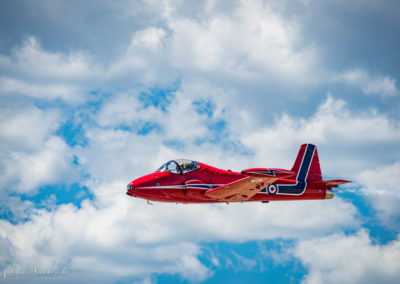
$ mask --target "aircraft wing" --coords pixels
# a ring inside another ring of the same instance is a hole
[[[218,187],[213,189],[207,190],[204,195],[215,200],[227,202],[236,201],[243,201],[248,200],[268,185],[272,183],[277,180],[277,178],[265,177],[254,177],[248,176],[244,178]]]

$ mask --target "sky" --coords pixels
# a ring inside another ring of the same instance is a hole
[[[23,283],[33,280],[9,280],[4,274],[11,271],[68,271],[69,283],[214,283],[218,282],[253,283],[397,283],[400,278],[400,36],[400,4],[397,0],[313,1],[186,1],[168,0],[116,1],[0,0],[0,282]],[[324,179],[349,179],[352,183],[341,187],[331,200],[291,202],[194,205],[155,203],[126,196],[126,184],[132,180],[155,170],[168,160],[178,158],[197,160],[220,168],[238,171],[253,167],[291,168],[299,148],[304,142],[317,145]]]

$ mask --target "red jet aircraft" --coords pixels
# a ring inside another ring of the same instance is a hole
[[[182,159],[169,161],[160,167],[157,171],[134,180],[127,185],[127,195],[153,201],[168,202],[191,203],[240,202],[256,201],[267,202],[271,201],[328,199],[333,198],[334,194],[331,189],[349,181],[339,179],[323,181],[321,173],[319,160],[316,146],[311,144],[302,144],[294,164],[291,170],[271,168],[253,168],[244,170],[240,173],[216,168],[199,162]]]

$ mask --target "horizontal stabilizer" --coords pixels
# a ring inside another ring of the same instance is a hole
[[[336,180],[316,181],[311,183],[311,186],[322,187],[326,187],[326,189],[329,189],[337,187],[343,184],[350,183],[351,181],[344,180],[340,179],[336,179]]]

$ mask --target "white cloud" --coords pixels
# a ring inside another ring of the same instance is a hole
[[[117,95],[110,99],[104,102],[102,107],[94,116],[95,121],[102,127],[107,128],[111,131],[111,127],[117,127],[122,126],[129,127],[134,132],[138,131],[147,123],[151,123],[161,130],[161,135],[157,137],[158,143],[169,139],[177,139],[183,142],[193,142],[195,139],[204,137],[208,134],[206,124],[208,119],[197,112],[193,104],[194,100],[186,95],[187,94],[179,90],[172,95],[169,103],[164,110],[158,107],[152,105],[146,106],[139,98],[139,94],[135,93]],[[136,134],[126,132],[126,135]]]
[[[252,98],[245,102],[254,106],[254,101],[266,103],[278,92],[284,96],[291,96],[304,87],[315,86],[325,82],[332,72],[327,71],[321,64],[318,51],[312,41],[304,42],[301,18],[289,17],[281,11],[276,3],[257,1],[239,1],[234,5],[229,6],[211,0],[199,5],[189,5],[182,3],[152,1],[141,5],[135,4],[134,12],[125,8],[121,13],[125,16],[132,13],[135,18],[138,11],[144,11],[146,15],[154,13],[159,16],[147,23],[143,29],[133,32],[130,43],[126,46],[118,48],[119,54],[101,64],[90,53],[77,50],[62,52],[42,48],[37,37],[28,37],[23,44],[12,51],[10,56],[0,54],[0,68],[6,77],[7,88],[3,87],[3,92],[9,90],[15,93],[23,92],[36,98],[59,98],[71,100],[80,98],[84,90],[115,87],[129,87],[163,85],[168,85],[179,80],[185,81],[206,80],[223,89],[231,96],[231,100],[243,103],[243,93]],[[378,94],[386,97],[398,94],[395,79],[389,76],[373,76],[360,69],[352,69],[336,75],[334,81],[344,81],[362,88],[366,94]],[[111,9],[122,10],[119,4]],[[59,7],[52,12],[58,12]]]
[[[314,114],[307,118],[292,117],[287,114],[275,118],[272,125],[265,127],[246,126],[248,122],[246,118],[247,112],[238,113],[232,108],[223,108],[223,104],[219,99],[215,104],[214,93],[204,97],[213,105],[211,115],[198,114],[193,103],[201,97],[201,91],[189,85],[183,85],[170,99],[164,111],[152,105],[145,107],[136,94],[121,94],[106,101],[93,117],[101,128],[89,128],[87,133],[92,147],[79,150],[83,159],[90,160],[89,156],[100,159],[99,153],[106,153],[111,157],[116,156],[120,157],[112,169],[119,169],[93,174],[100,177],[127,175],[131,166],[143,173],[156,168],[166,159],[186,156],[192,159],[198,159],[204,162],[234,169],[238,171],[255,165],[260,166],[290,168],[301,144],[307,142],[315,143],[319,148],[323,172],[329,175],[345,174],[344,178],[354,179],[356,174],[365,169],[365,165],[380,163],[376,158],[386,150],[378,145],[383,142],[395,146],[400,141],[399,126],[397,122],[373,109],[353,113],[345,101],[330,96],[319,106]],[[217,133],[209,130],[207,126],[210,122],[219,120],[227,122],[222,134],[223,138],[218,143],[210,142]],[[147,123],[155,124],[156,130],[145,136],[134,134]],[[253,154],[245,156],[235,148],[224,149],[225,143],[234,143]],[[170,140],[175,140],[181,143],[177,149],[171,146],[159,146]],[[108,164],[104,162],[86,162],[92,168],[101,168]],[[367,155],[359,150],[361,144],[366,149],[374,149],[374,153]],[[152,153],[157,158],[149,161],[145,157]],[[206,142],[199,144],[195,143],[199,139]],[[113,158],[107,158],[107,163],[112,163]],[[122,130],[128,127],[132,132]],[[115,131],[112,127],[121,128]],[[232,117],[236,117],[232,123]]]
[[[316,112],[310,118],[296,118],[285,114],[281,117],[277,117],[273,126],[261,128],[251,133],[243,132],[241,139],[243,144],[253,150],[260,164],[263,158],[268,156],[272,164],[277,164],[283,161],[294,161],[295,153],[291,149],[297,149],[298,145],[308,142],[313,143],[325,150],[319,152],[320,157],[331,157],[320,160],[323,167],[328,173],[342,173],[351,177],[363,170],[368,163],[376,165],[377,160],[373,160],[373,156],[377,154],[379,149],[385,151],[380,147],[376,146],[383,142],[397,145],[400,140],[400,127],[397,122],[390,119],[384,114],[380,114],[373,110],[356,113],[352,112],[343,100],[338,100],[329,95],[327,100],[319,106]],[[374,146],[375,152],[368,156],[361,154],[357,150],[362,144]]]
[[[2,150],[10,149],[19,150],[35,150],[43,146],[43,141],[49,137],[60,126],[63,119],[60,112],[55,109],[45,111],[34,107],[23,107],[25,108],[9,109],[1,109],[0,116],[0,128],[1,146],[6,148]]]
[[[108,79],[124,85],[145,85],[150,86],[158,84],[170,84],[179,78],[179,74],[171,65],[168,54],[167,43],[168,39],[166,33],[162,28],[152,27],[135,32],[133,35],[130,44],[115,61],[108,66],[107,75]]]
[[[224,13],[208,13],[200,20],[171,15],[168,19],[168,26],[172,30],[171,41],[171,52],[174,65],[180,68],[209,73],[235,80],[253,82],[280,80],[289,81],[293,84],[300,85],[310,83],[316,78],[309,75],[316,62],[316,55],[312,46],[303,47],[299,44],[300,32],[298,23],[289,19],[284,19],[272,8],[270,4],[259,1],[239,1],[232,10],[228,10]]]
[[[156,51],[160,49],[162,45],[162,41],[166,34],[164,30],[159,28],[153,28],[150,28],[136,32],[133,38],[130,48],[138,47],[141,48],[152,51]]]
[[[231,252],[236,260],[236,268],[238,271],[243,270],[250,270],[254,268],[257,264],[257,260],[252,258],[253,257],[247,258],[241,255],[234,251]]]
[[[5,77],[0,77],[0,94],[4,96],[13,96],[15,95],[31,97],[36,99],[53,100],[58,98],[68,102],[77,103],[82,102],[85,97],[84,91],[79,88],[65,84],[66,85],[56,84],[45,84],[41,85],[37,84],[31,84],[23,81]]]
[[[384,222],[393,226],[398,227],[398,223],[400,215],[400,210],[399,206],[400,202],[400,163],[398,162],[391,165],[379,167],[374,169],[364,171],[358,175],[357,180],[363,187],[362,192],[370,202],[373,208],[378,211],[378,215]]]
[[[355,218],[356,208],[340,199],[326,201],[296,202],[285,202],[268,205],[259,203],[246,204],[194,205],[181,205],[157,203],[151,206],[142,201],[125,195],[125,183],[115,182],[114,183],[92,184],[91,190],[96,196],[94,203],[85,199],[79,209],[70,204],[62,205],[51,211],[43,210],[35,210],[27,222],[13,225],[6,221],[0,221],[0,247],[6,244],[11,254],[4,259],[2,265],[11,263],[16,267],[67,267],[76,279],[101,279],[106,282],[127,277],[147,277],[153,273],[163,273],[178,274],[185,279],[198,282],[212,275],[212,268],[204,265],[199,259],[201,252],[199,243],[219,240],[232,241],[264,240],[274,238],[307,238],[311,236],[321,236],[339,229],[357,226],[358,222]]]
[[[350,85],[360,88],[364,94],[371,95],[379,95],[384,98],[395,96],[399,94],[399,91],[396,85],[396,80],[389,76],[374,76],[368,73],[364,70],[357,68],[348,70],[334,76],[334,81],[342,81]]]
[[[111,181],[117,179],[127,179],[135,173],[139,173],[146,174],[145,170],[153,170],[162,165],[153,165],[154,161],[155,151],[158,152],[157,143],[160,142],[159,137],[151,134],[145,136],[135,135],[127,131],[121,130],[106,129],[92,128],[86,132],[90,147],[78,147],[76,150],[80,163],[90,174],[93,178],[97,178],[103,181]]]
[[[65,182],[69,184],[76,179],[73,173],[72,167],[73,159],[72,155],[64,141],[58,137],[51,137],[42,145],[43,149],[30,153],[14,151],[10,151],[6,157],[2,160],[2,165],[5,169],[1,175],[0,187],[10,191],[21,192],[25,192],[33,190],[44,184],[60,182]]]
[[[36,80],[40,82],[55,82],[62,83],[81,82],[98,76],[101,69],[99,66],[94,65],[88,55],[81,52],[76,52],[66,53],[43,50],[38,40],[34,37],[29,37],[24,42],[21,47],[15,48],[10,56],[0,55],[0,67],[4,74],[21,76],[27,79]]]
[[[203,116],[192,113],[191,99],[178,92],[164,113],[155,107],[144,108],[136,95],[122,94],[107,101],[94,116],[98,126],[86,128],[87,145],[74,149],[80,160],[81,165],[92,179],[86,183],[95,197],[95,202],[84,201],[80,210],[67,204],[50,211],[33,211],[29,222],[14,225],[2,221],[1,226],[3,243],[11,243],[12,263],[23,266],[30,266],[36,263],[43,266],[54,265],[70,267],[74,274],[96,279],[101,274],[105,281],[127,277],[147,277],[154,272],[178,274],[186,279],[201,280],[210,276],[212,271],[199,261],[201,251],[199,243],[219,240],[239,242],[280,238],[289,239],[302,239],[329,234],[345,228],[353,228],[359,226],[356,207],[338,197],[332,200],[262,204],[181,205],[165,204],[146,205],[144,201],[125,196],[125,185],[133,178],[153,170],[163,162],[179,154],[207,162],[217,162],[221,165],[235,165],[239,170],[254,159],[250,157],[244,158],[234,152],[229,155],[217,144],[206,143],[195,146],[190,140],[182,150],[162,146],[163,134],[154,133],[144,136],[123,130],[115,130],[114,127],[137,122],[139,118],[150,121],[154,115],[161,115],[154,119],[165,130],[175,127],[182,130],[204,125]],[[271,131],[277,137],[297,137],[301,131],[308,132],[324,143],[324,137],[349,135],[335,124],[347,125],[355,130],[365,122],[370,129],[381,131],[380,137],[372,138],[397,141],[397,135],[386,118],[378,115],[373,116],[369,113],[358,115],[351,114],[343,101],[328,98],[309,120],[296,121],[289,116],[283,125],[280,119]],[[33,155],[32,164],[46,161],[45,157],[63,157],[63,142],[53,136],[51,130],[47,130],[40,137],[35,147],[45,140],[45,148]],[[273,143],[263,136],[267,141],[258,141],[263,145],[270,143],[271,151],[277,149],[274,158],[284,160],[280,155],[289,149]],[[62,162],[55,159],[53,163],[43,163],[51,168],[44,167],[43,173],[50,172],[49,176],[58,177],[57,172],[51,172],[53,168],[62,169]],[[185,127],[180,127],[181,119],[187,115],[197,116]],[[360,133],[367,140],[373,137],[361,128]],[[34,175],[46,182],[52,182],[39,172]],[[251,149],[257,149],[257,144],[246,144]],[[165,136],[184,138],[178,133]],[[295,153],[285,162],[294,160]],[[360,138],[355,138],[354,144],[360,143]],[[294,142],[296,152],[300,143]],[[42,117],[40,110],[36,116]],[[10,138],[19,137],[17,133]],[[265,160],[260,158],[265,166]]]
[[[190,81],[202,78],[228,89],[239,88],[244,91],[250,87],[254,90],[254,86],[271,89],[271,86],[284,85],[289,88],[288,81],[292,89],[317,84],[323,72],[319,66],[317,52],[312,44],[307,44],[302,41],[300,24],[291,18],[285,18],[268,3],[260,1],[239,1],[230,7],[226,7],[219,3],[206,2],[207,9],[201,5],[194,9],[181,3],[157,2],[149,4],[155,10],[162,9],[162,25],[147,26],[141,30],[134,32],[130,44],[108,68],[107,78],[125,84],[129,81],[134,84],[170,84],[176,80]],[[193,12],[193,17],[185,16]],[[317,68],[321,72],[314,72]]]
[[[67,103],[78,104],[84,102],[88,97],[88,90],[99,87],[100,82],[103,82],[105,77],[105,68],[93,62],[95,61],[86,53],[79,51],[62,52],[49,50],[42,48],[37,38],[31,36],[24,41],[21,46],[16,47],[12,50],[10,55],[6,55],[0,54],[0,68],[2,75],[0,78],[0,94],[2,100],[16,100],[16,96],[48,101],[58,99]]]
[[[304,265],[310,270],[304,279],[304,283],[397,283],[400,276],[400,272],[398,268],[400,265],[400,242],[399,238],[384,245],[374,244],[366,231],[361,230],[355,234],[348,236],[341,234],[337,234],[318,239],[302,241],[297,244],[293,252],[296,257],[300,258]]]
[[[139,100],[137,92],[130,94],[122,94],[113,96],[110,100],[104,101],[102,107],[96,114],[94,118],[99,125],[103,127],[114,127],[123,126],[138,127],[141,123],[148,122],[157,122],[161,121],[163,116],[165,116],[160,109],[158,109],[151,105],[147,107],[144,106],[144,103]]]
[[[206,119],[197,113],[193,104],[193,100],[187,97],[186,94],[178,90],[164,112],[161,108],[157,108],[151,105],[145,107],[144,103],[140,101],[137,94],[124,94],[116,96],[108,101],[104,102],[103,106],[95,116],[95,120],[100,126],[105,127],[127,126],[132,128],[137,131],[146,123],[153,123],[161,127],[164,140],[171,139],[178,139],[181,141],[192,141],[200,137],[207,136]]]
[[[1,163],[1,187],[20,192],[30,191],[43,184],[76,180],[72,155],[78,155],[82,175],[89,176],[87,184],[94,197],[94,201],[85,200],[79,209],[70,204],[44,210],[33,209],[31,203],[10,199],[12,206],[23,205],[15,213],[22,218],[30,215],[30,220],[14,225],[4,220],[0,222],[0,264],[27,267],[69,267],[77,279],[81,277],[109,282],[137,276],[148,280],[152,273],[171,273],[192,281],[202,281],[212,274],[212,267],[206,267],[200,260],[202,242],[223,241],[241,242],[279,238],[305,240],[360,226],[355,206],[339,198],[333,200],[266,204],[192,205],[157,204],[148,207],[144,201],[125,196],[125,186],[132,179],[153,170],[171,158],[185,157],[238,170],[252,166],[291,167],[300,144],[311,141],[321,147],[320,155],[326,173],[353,176],[369,164],[382,162],[355,150],[368,143],[374,146],[384,142],[396,146],[400,140],[398,123],[373,110],[353,113],[344,101],[330,97],[308,118],[298,118],[286,113],[270,124],[263,116],[274,92],[283,100],[293,92],[328,81],[323,67],[319,64],[318,51],[312,43],[303,43],[301,22],[280,15],[270,3],[241,1],[229,8],[216,1],[208,1],[200,13],[190,5],[155,1],[154,7],[162,17],[148,20],[141,30],[134,32],[127,47],[117,47],[121,54],[100,65],[90,54],[80,51],[61,52],[40,46],[38,39],[31,37],[8,55],[0,55],[0,94],[10,97],[19,96],[48,101],[58,99],[68,102],[81,102],[91,97],[84,94],[85,90],[102,90],[94,98],[96,104],[76,111],[90,119],[83,126],[88,143],[83,146],[70,147],[54,133],[63,122],[62,112],[31,107],[10,111],[0,110]],[[373,76],[359,69],[339,74],[335,81],[344,81],[362,89],[364,93],[388,97],[398,94],[395,80],[389,76]],[[152,106],[145,107],[138,97],[138,92],[145,87],[169,85],[178,80],[181,84],[165,110]],[[221,142],[197,142],[212,135],[207,126],[210,121],[219,119],[228,122]],[[352,241],[356,247],[388,255],[386,247],[371,245],[368,238],[359,233]],[[305,256],[302,247],[313,244],[301,241],[296,253],[312,268],[310,278],[325,277],[325,268],[314,270],[316,264]],[[213,103],[213,112],[210,116],[198,114],[193,104],[197,99],[206,99]],[[149,122],[157,124],[160,129],[147,135],[136,135],[136,131]],[[377,187],[367,171],[359,176],[368,192]],[[382,177],[392,181],[386,187],[394,185],[397,179],[389,178],[399,170],[396,163],[392,168],[384,168]],[[225,146],[224,141],[241,144],[254,156],[242,154]],[[341,236],[318,239],[323,245],[330,240],[339,242]],[[398,214],[393,202],[387,214]],[[178,147],[168,146],[168,140],[178,141]],[[134,16],[143,9],[134,4]],[[339,271],[345,268],[338,264],[334,267]],[[386,198],[377,207],[380,211]],[[318,259],[318,251],[313,251]]]
[[[44,111],[34,107],[28,107],[21,109],[16,109],[2,110],[0,117],[0,146],[2,158],[0,163],[2,170],[0,174],[1,179],[0,186],[2,190],[18,192],[25,192],[33,190],[42,184],[53,183],[59,181],[68,181],[77,180],[74,176],[72,152],[62,139],[54,134],[60,125],[63,119],[60,112],[56,110],[52,110]]]
[[[9,220],[13,222],[17,222],[22,220],[26,220],[30,218],[30,216],[35,209],[35,204],[29,200],[22,201],[20,197],[14,196],[8,196],[4,191],[0,191],[0,216],[6,216],[8,221]],[[1,264],[1,259],[0,262]]]
[[[179,91],[175,94],[175,98],[171,104],[168,108],[168,115],[162,120],[161,124],[164,128],[166,135],[172,139],[186,140],[193,141],[197,138],[206,136],[210,134],[206,126],[207,119],[203,117],[197,113],[193,104],[193,100],[189,97],[187,97],[185,93]]]
[[[242,92],[246,91],[251,98],[245,103],[254,106],[254,101],[268,101],[264,93],[259,91],[279,85],[298,87],[312,85],[318,80],[314,70],[319,69],[315,47],[302,43],[300,23],[283,17],[270,3],[239,1],[231,7],[212,1],[194,7],[181,3],[156,1],[134,6],[134,11],[156,11],[161,16],[134,33],[128,46],[118,48],[120,53],[101,65],[91,54],[76,49],[65,52],[52,50],[41,46],[37,37],[28,37],[21,46],[14,48],[9,55],[0,55],[0,68],[3,72],[1,93],[9,95],[20,95],[49,100],[59,98],[68,102],[79,102],[89,98],[85,91],[102,89],[127,88],[142,86],[164,86],[179,81],[184,82],[201,81],[220,88],[218,96],[225,101],[230,100],[243,104]],[[54,13],[59,13],[60,6],[50,6]],[[120,12],[125,15],[131,13],[125,10]],[[115,9],[120,10],[120,6],[116,5]],[[192,97],[186,91],[185,96]],[[194,17],[187,17],[188,13]]]
[[[397,95],[399,92],[396,86],[396,80],[390,77],[381,77],[374,79],[366,85],[363,89],[363,91],[367,94],[379,94],[383,97],[388,97]]]

